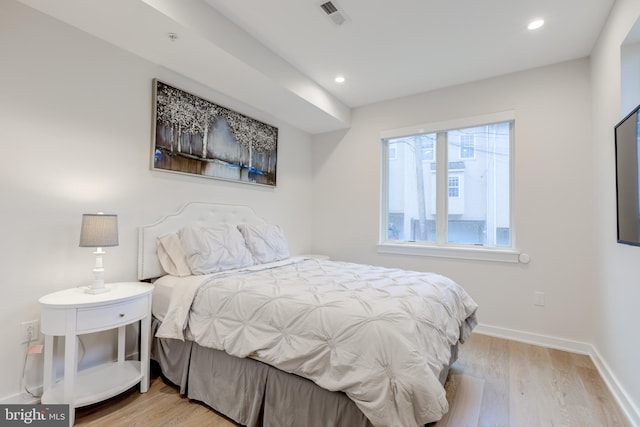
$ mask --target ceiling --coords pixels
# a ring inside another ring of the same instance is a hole
[[[615,0],[401,0],[387,1],[365,0],[332,0],[347,21],[338,26],[320,7],[322,0],[18,0],[27,5],[207,86],[310,133],[317,133],[349,127],[352,108],[377,102],[587,56],[591,51]],[[538,30],[527,30],[527,24],[534,18],[543,18],[546,24]],[[346,77],[344,84],[333,81],[338,74]],[[168,38],[169,32],[178,35],[174,41]]]

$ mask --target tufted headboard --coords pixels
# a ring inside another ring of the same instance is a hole
[[[167,215],[152,224],[140,226],[139,231],[138,266],[138,279],[143,280],[155,278],[165,274],[157,257],[157,238],[165,233],[176,232],[186,225],[194,225],[204,227],[211,227],[221,224],[231,224],[235,225],[243,223],[256,224],[261,224],[265,223],[264,219],[258,217],[252,209],[246,206],[197,202],[190,202],[181,207],[177,212]]]

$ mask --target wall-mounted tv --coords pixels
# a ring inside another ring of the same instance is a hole
[[[640,177],[639,173],[640,157],[639,105],[621,121],[615,127],[615,149],[616,171],[617,217],[617,242],[625,244],[640,246]]]

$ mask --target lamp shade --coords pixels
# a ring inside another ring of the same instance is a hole
[[[118,234],[117,215],[113,214],[83,214],[82,219],[79,247],[109,247],[118,245]]]

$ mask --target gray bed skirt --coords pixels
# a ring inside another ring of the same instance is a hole
[[[151,358],[158,363],[164,377],[179,387],[181,393],[189,398],[202,402],[240,424],[250,427],[258,426],[269,427],[301,426],[316,427],[338,426],[353,427],[372,427],[371,423],[344,393],[327,391],[311,381],[252,359],[232,357],[223,351],[202,347],[194,342],[155,338],[155,333],[161,322],[154,318],[152,324],[152,341]],[[445,369],[440,376],[440,381],[444,384],[449,369]],[[452,351],[452,364],[457,356],[457,346]]]

